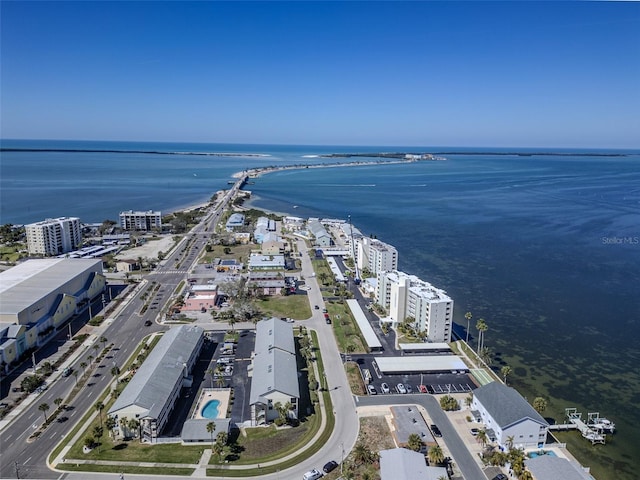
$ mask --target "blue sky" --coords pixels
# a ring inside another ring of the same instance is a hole
[[[631,2],[283,2],[138,2],[1,2],[1,138],[30,138],[302,144],[623,148],[640,148],[640,4]]]

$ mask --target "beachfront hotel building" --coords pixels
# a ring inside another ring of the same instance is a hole
[[[499,382],[492,382],[474,390],[471,408],[475,417],[479,417],[484,425],[490,439],[495,440],[502,448],[507,448],[513,439],[513,447],[521,449],[532,448],[543,448],[546,442],[549,424],[516,390]]]
[[[439,289],[415,276],[399,271],[385,271],[377,273],[377,282],[375,296],[375,302],[386,310],[388,316],[380,320],[390,322],[394,327],[408,318],[412,318],[417,331],[426,332],[428,342],[451,342],[453,314],[453,301],[443,290]]]
[[[0,273],[0,360],[3,369],[7,370],[30,350],[44,344],[75,314],[82,310],[90,300],[104,292],[106,284],[101,259],[86,259],[55,258],[29,260]]]
[[[251,423],[255,426],[267,424],[280,416],[276,406],[277,402],[283,405],[290,404],[291,408],[289,412],[290,416],[297,418],[300,395],[293,329],[291,324],[276,318],[261,320],[256,325],[256,333],[255,350],[252,365],[252,377],[250,393]]]
[[[80,219],[76,217],[61,217],[54,219],[49,219],[39,222],[25,225],[25,229],[29,254],[36,255],[54,256],[70,252],[81,246],[82,240]]]
[[[161,230],[162,226],[161,211],[134,211],[130,210],[121,212],[119,216],[120,222],[120,229],[128,231],[144,231]]]
[[[109,410],[108,415],[116,420],[115,431],[122,437],[133,437],[136,432],[131,431],[127,421],[134,419],[140,422],[141,441],[154,442],[161,434],[171,414],[183,387],[190,387],[192,383],[191,372],[197,360],[204,341],[204,329],[193,325],[183,325],[171,329],[164,334]]]
[[[354,236],[355,252],[355,259],[359,270],[368,269],[373,275],[377,275],[378,272],[393,271],[397,270],[398,264],[398,253],[396,248],[379,240],[360,235]]]

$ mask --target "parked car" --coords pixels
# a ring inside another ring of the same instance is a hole
[[[492,480],[508,480],[508,478],[505,474],[501,473],[492,478]]]
[[[319,310],[319,306],[317,305],[316,305],[313,307],[317,310]]]
[[[428,393],[427,387],[424,385],[419,385],[419,387],[418,387],[420,392],[423,393]]]
[[[411,394],[413,390],[412,391],[412,386],[410,384],[406,384],[405,387],[408,394]]]
[[[323,470],[324,473],[328,473],[332,471],[339,466],[337,462],[332,460],[333,461],[330,461],[324,465]]]
[[[372,395],[376,395],[377,393],[377,392],[374,385],[367,385],[367,389],[369,394]]]
[[[442,434],[438,427],[434,424],[432,424],[431,423],[430,428],[432,432],[435,437],[442,437]]]
[[[407,391],[405,387],[402,383],[398,383],[396,388],[397,388],[398,393],[405,394],[407,393]]]
[[[390,393],[390,389],[387,383],[382,383],[381,386],[381,391],[386,394]]]
[[[479,429],[477,428],[472,428],[470,431],[473,436],[477,436],[479,433]]]
[[[303,480],[316,480],[322,477],[323,475],[321,472],[316,469],[314,469],[307,472],[303,475]]]

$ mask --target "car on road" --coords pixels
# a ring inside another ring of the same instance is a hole
[[[144,322],[144,326],[151,326],[152,324],[151,320],[147,320]]]
[[[435,437],[442,437],[442,434],[437,425],[431,423],[430,428],[432,432]]]
[[[338,463],[337,462],[332,460],[326,463],[323,468],[323,472],[325,473],[329,473],[338,467]]]
[[[508,480],[508,478],[505,474],[501,473],[492,478],[492,480]]]
[[[407,389],[405,388],[404,384],[400,383],[398,383],[396,387],[397,391],[401,394],[405,394],[407,393]]]
[[[387,383],[382,383],[381,386],[381,391],[386,394],[390,393],[390,389]]]
[[[317,310],[319,310],[319,306],[317,305],[316,305],[313,307]]]
[[[377,392],[374,385],[367,385],[367,389],[369,394],[372,395],[376,395],[377,393]]]
[[[421,384],[418,388],[421,393],[428,393],[427,387],[426,386]]]
[[[472,428],[470,431],[473,436],[477,436],[479,433],[479,429],[477,428]]]
[[[316,469],[314,469],[307,472],[303,475],[303,480],[316,480],[322,477],[323,475],[321,472]]]
[[[324,313],[328,313],[328,310],[325,308],[323,308],[322,312]]]

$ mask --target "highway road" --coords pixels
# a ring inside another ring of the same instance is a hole
[[[171,294],[179,283],[183,280],[205,246],[210,235],[229,202],[239,190],[241,181],[238,181],[224,196],[215,208],[183,238],[181,242],[154,272],[147,276],[145,286],[137,291],[112,321],[107,320],[98,328],[96,337],[105,336],[115,346],[114,350],[95,367],[96,374],[69,405],[70,410],[63,415],[69,417],[66,422],[54,422],[34,441],[28,444],[27,439],[44,421],[44,415],[37,407],[43,403],[49,404],[51,413],[55,408],[54,398],[65,398],[74,386],[75,376],[61,377],[50,383],[49,387],[0,433],[0,449],[2,456],[0,463],[0,478],[58,478],[61,474],[47,468],[47,456],[82,417],[113,379],[110,372],[113,366],[122,367],[144,337],[154,332],[166,329],[155,323],[156,318],[171,302]],[[151,280],[161,284],[157,309],[147,309],[143,315],[138,315],[145,303],[140,297],[149,287]],[[82,348],[77,351],[83,351],[72,366],[75,371],[81,371],[80,362],[89,363],[87,357],[95,354],[93,348]],[[152,325],[148,327],[143,326],[146,320],[152,320]]]

